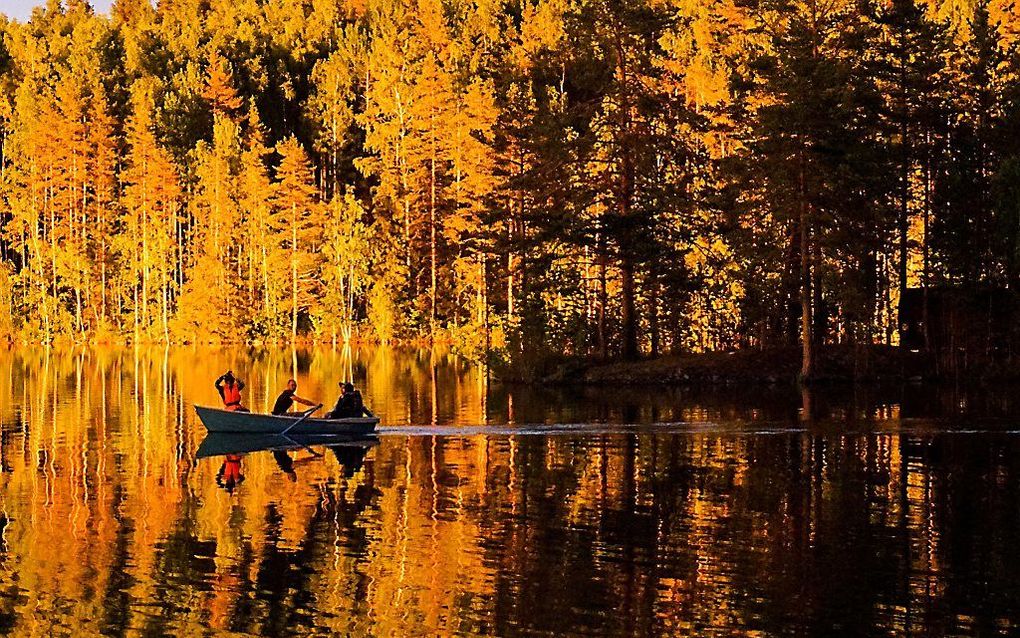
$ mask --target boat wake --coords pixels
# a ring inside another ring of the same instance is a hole
[[[380,436],[480,436],[484,435],[501,436],[561,436],[641,433],[662,434],[714,434],[757,435],[784,434],[806,432],[805,428],[780,426],[765,427],[742,425],[728,425],[709,422],[662,422],[638,424],[595,423],[547,423],[468,425],[428,425],[378,426],[375,433]]]
[[[884,424],[843,429],[818,429],[781,423],[731,423],[699,422],[659,422],[638,424],[594,423],[531,423],[509,424],[380,426],[375,430],[378,436],[424,437],[429,436],[448,437],[481,436],[580,436],[626,434],[742,436],[797,435],[803,434],[860,436],[873,435],[894,435],[917,436],[1020,435],[1020,429],[920,427]]]

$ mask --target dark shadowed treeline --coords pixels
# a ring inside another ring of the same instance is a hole
[[[5,22],[0,64],[3,197],[0,215],[0,333],[21,340],[161,341],[444,337],[462,345],[607,356],[800,343],[805,344],[898,342],[898,305],[908,288],[1002,290],[1020,284],[1020,93],[1016,9],[1007,2],[816,1],[548,0],[487,3],[380,0],[164,1],[122,0],[104,17],[81,2],[51,3],[25,24]]]

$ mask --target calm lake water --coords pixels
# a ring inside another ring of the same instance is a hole
[[[1013,393],[918,387],[802,393],[794,389],[701,391],[531,388],[490,383],[479,368],[447,353],[381,349],[266,351],[184,348],[132,350],[3,350],[0,362],[0,632],[15,635],[190,635],[201,634],[404,636],[427,635],[805,635],[1016,635],[1020,628],[1020,414]],[[297,377],[300,395],[331,404],[339,378],[354,377],[385,426],[375,447],[245,455],[233,469],[220,457],[195,459],[205,433],[191,405],[218,403],[212,380],[229,367],[248,383],[245,400],[255,410],[267,410],[289,376]],[[245,477],[229,491],[223,470]]]

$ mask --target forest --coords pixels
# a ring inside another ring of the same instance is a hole
[[[1009,0],[159,0],[117,0],[107,16],[80,0],[52,0],[25,23],[0,19],[0,338],[16,343],[152,343],[443,340],[465,351],[552,352],[606,359],[800,344],[809,375],[814,349],[829,344],[898,344],[901,302],[910,289],[932,290],[1012,291],[1020,284],[1020,10]]]

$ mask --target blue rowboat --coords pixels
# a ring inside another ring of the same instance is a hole
[[[255,434],[279,434],[285,432],[292,435],[337,435],[364,436],[373,433],[379,421],[378,417],[370,417],[335,419],[324,419],[302,418],[302,413],[283,415],[279,416],[246,412],[231,411],[195,405],[195,409],[200,419],[210,433]]]

